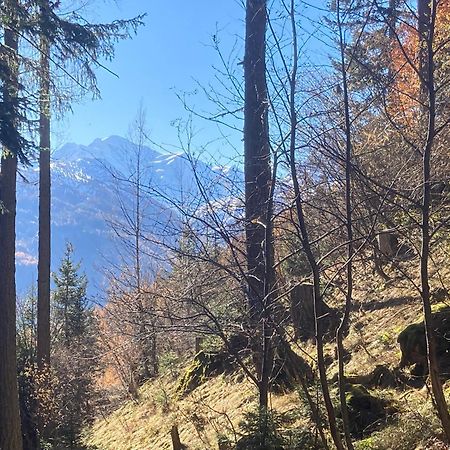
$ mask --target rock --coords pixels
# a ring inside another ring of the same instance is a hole
[[[230,373],[233,369],[233,364],[231,356],[225,352],[212,352],[200,351],[195,356],[190,366],[188,367],[179,381],[177,390],[181,396],[189,394],[191,392],[207,380],[208,378],[219,375],[223,373]]]
[[[362,375],[346,376],[346,381],[352,384],[359,384],[365,387],[370,388],[386,388],[397,387],[400,383],[395,372],[388,367],[381,365],[377,365],[373,371],[366,375]]]
[[[427,351],[424,322],[409,324],[399,335],[397,341],[400,345],[402,355],[400,363],[400,368],[414,366],[411,373],[417,376],[424,376],[428,373]],[[436,342],[436,351],[442,375],[448,378],[450,366],[450,307],[444,306],[432,313],[433,329],[435,330]]]
[[[373,396],[363,385],[357,385],[347,384],[345,388],[346,392],[346,403],[348,408],[350,424],[350,432],[353,437],[360,439],[366,436],[379,428],[381,424],[385,421],[388,415],[388,402],[383,399]]]

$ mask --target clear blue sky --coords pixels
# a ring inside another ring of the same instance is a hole
[[[107,67],[117,74],[118,78],[102,70],[98,69],[98,79],[102,99],[93,101],[89,98],[73,106],[73,113],[68,113],[63,121],[55,127],[54,142],[56,146],[68,141],[87,144],[99,137],[104,137],[114,134],[125,136],[130,123],[135,116],[141,101],[147,111],[148,127],[154,140],[162,144],[176,143],[176,132],[170,124],[175,119],[188,116],[174,92],[191,91],[195,88],[194,78],[206,85],[215,75],[211,64],[218,64],[218,56],[210,44],[218,26],[221,30],[220,35],[224,51],[228,52],[233,44],[237,34],[242,34],[244,30],[244,12],[238,0],[121,0],[105,2],[99,0],[88,7],[87,15],[95,21],[104,22],[119,18],[127,18],[146,13],[145,26],[141,27],[134,39],[117,43],[115,60],[105,63]],[[199,95],[194,102],[200,107],[206,107],[204,96]],[[211,125],[199,123],[208,136],[212,137]]]
[[[88,144],[96,138],[115,134],[125,136],[141,102],[147,111],[148,128],[152,139],[171,152],[170,144],[177,144],[177,134],[170,122],[188,116],[175,92],[194,91],[197,79],[204,86],[214,82],[215,72],[212,66],[221,67],[217,53],[212,47],[212,37],[219,28],[218,34],[224,55],[228,55],[237,40],[242,45],[245,12],[241,0],[89,0],[84,14],[94,22],[106,22],[121,18],[127,18],[146,13],[145,26],[141,27],[134,39],[117,43],[115,60],[104,64],[119,77],[98,69],[98,83],[103,99],[92,101],[89,97],[73,106],[73,113],[68,113],[64,120],[54,126],[53,146],[57,147],[66,142]],[[242,152],[241,133],[224,130],[235,150],[229,150],[229,145],[223,140],[219,143],[214,143],[215,151],[230,157]],[[325,0],[315,0],[309,5],[301,2],[302,14],[309,19],[302,20],[302,25],[311,30],[317,25],[310,23],[324,13],[316,8],[325,5]],[[212,141],[221,134],[215,125],[204,121],[195,121],[195,129],[199,131],[198,142]],[[209,104],[204,95],[200,94],[191,99],[197,110],[212,110],[213,106]],[[317,57],[317,39],[307,39],[314,49],[314,61]],[[234,60],[237,76],[241,75],[242,68]],[[241,46],[237,56],[242,57],[243,51]]]

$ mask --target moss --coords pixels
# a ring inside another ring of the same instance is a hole
[[[209,378],[224,373],[231,372],[232,366],[229,355],[223,352],[207,352],[202,350],[195,355],[193,361],[187,368],[178,383],[177,391],[181,397],[188,394],[202,384]]]
[[[427,372],[427,351],[424,322],[409,324],[399,335],[397,340],[400,345],[402,354],[400,364],[401,367],[410,366],[414,365],[413,371],[415,375],[425,375]],[[437,355],[441,363],[441,368],[445,374],[449,365],[450,345],[450,341],[448,337],[450,334],[450,309],[449,305],[437,304],[432,315],[433,325],[435,332],[437,346],[436,347]]]
[[[445,302],[442,302],[432,305],[432,313],[437,313],[443,311],[445,312],[446,308],[450,310],[449,304]]]
[[[358,438],[362,438],[379,428],[382,423],[384,423],[388,415],[388,402],[371,394],[364,386],[348,384],[346,387],[346,402],[349,413],[350,425],[350,431],[353,436]]]

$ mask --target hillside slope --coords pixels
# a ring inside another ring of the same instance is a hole
[[[225,435],[232,442],[239,438],[240,424],[245,412],[254,410],[257,399],[256,390],[239,371],[230,376],[221,376],[210,379],[183,399],[179,398],[176,390],[177,378],[167,374],[160,378],[149,382],[141,388],[141,398],[138,403],[130,401],[109,416],[98,420],[86,434],[86,443],[102,450],[168,450],[172,448],[170,435],[171,425],[178,424],[181,440],[191,450],[209,450],[218,449],[218,438]],[[376,275],[360,277],[351,318],[351,328],[345,343],[352,356],[345,367],[348,376],[369,374],[376,366],[383,365],[393,368],[399,365],[401,354],[397,339],[398,334],[408,325],[421,320],[421,306],[418,296],[409,283],[402,278],[392,277],[386,284]],[[428,388],[418,389],[403,387],[371,390],[373,394],[389,402],[395,412],[386,423],[381,424],[380,430],[356,443],[355,448],[361,450],[402,450],[429,449],[444,450],[448,448],[439,439],[440,433],[438,421],[433,412]],[[281,395],[271,395],[271,406],[284,417],[283,427],[292,430],[307,429],[311,424],[307,417],[307,409],[299,391]],[[436,278],[434,303],[450,305],[450,300],[442,287],[442,281],[450,279],[447,268]],[[334,359],[334,344],[326,344],[326,352],[329,359]],[[337,373],[336,360],[328,368],[329,380]],[[313,343],[302,344],[302,350],[314,354]],[[450,400],[450,386],[446,385],[446,392]],[[331,389],[336,399],[336,384]]]

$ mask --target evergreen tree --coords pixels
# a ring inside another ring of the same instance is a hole
[[[58,416],[54,424],[53,438],[54,444],[68,448],[80,448],[79,439],[82,428],[93,418],[93,399],[96,394],[95,386],[96,358],[96,322],[92,310],[88,305],[86,294],[87,282],[86,276],[80,273],[80,264],[73,261],[73,247],[68,244],[58,272],[53,276],[56,287],[53,296],[53,323],[55,328],[52,358],[52,367],[56,379],[55,394],[58,405]]]
[[[73,248],[71,244],[67,244],[65,254],[63,258],[58,272],[53,275],[56,289],[53,295],[53,302],[55,334],[55,340],[58,344],[62,344],[69,347],[76,342],[78,338],[82,337],[87,327],[87,312],[88,312],[86,295],[87,281],[86,276],[79,273],[80,263],[73,262]]]
[[[18,387],[16,373],[16,296],[15,273],[15,248],[16,194],[16,174],[20,147],[17,143],[17,117],[19,72],[17,63],[18,43],[18,35],[15,30],[17,19],[18,2],[14,0],[4,1],[1,11],[2,15],[1,20],[3,31],[3,41],[0,60],[1,70],[1,82],[0,97],[1,101],[0,116],[0,142],[3,146],[0,152],[0,296],[0,449],[5,450],[21,450],[23,446],[20,425]]]

